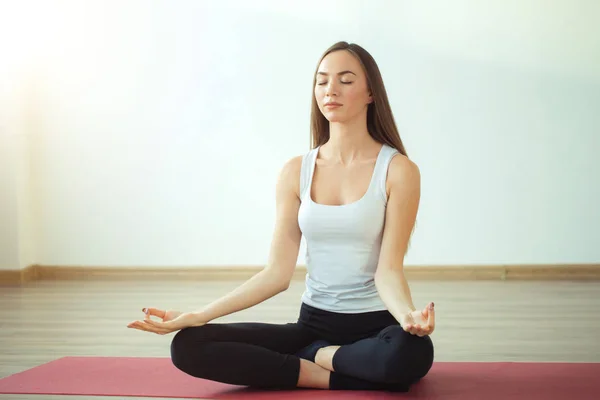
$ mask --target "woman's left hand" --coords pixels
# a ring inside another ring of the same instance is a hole
[[[189,327],[201,326],[206,324],[197,313],[187,312],[189,313],[183,313],[171,320],[164,322],[152,320],[148,315],[142,320],[133,321],[126,326],[126,327],[155,333],[160,335],[164,335],[176,331]]]
[[[405,331],[421,337],[424,336],[429,335],[434,331],[435,325],[435,318],[434,303],[432,302],[421,311],[418,310],[404,315],[400,323]]]

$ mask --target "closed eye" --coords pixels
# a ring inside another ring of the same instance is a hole
[[[348,84],[352,84],[354,82],[340,82],[340,83],[348,85]],[[327,83],[325,83],[317,83],[317,85],[323,85]]]

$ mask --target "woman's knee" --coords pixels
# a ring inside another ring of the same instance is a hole
[[[426,336],[420,337],[406,332],[400,325],[388,327],[380,333],[379,338],[387,343],[383,363],[382,377],[385,382],[392,383],[399,383],[412,382],[421,378],[427,374],[433,363],[433,345],[430,337]]]
[[[185,328],[177,332],[171,341],[170,348],[171,360],[176,367],[184,371],[191,365],[190,360],[193,356],[194,352],[190,349],[196,348],[203,343],[210,341],[209,336],[206,331],[205,326],[193,327]]]

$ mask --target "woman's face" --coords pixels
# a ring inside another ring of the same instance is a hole
[[[372,98],[369,92],[365,74],[358,60],[348,51],[343,50],[330,53],[323,59],[318,68],[314,92],[319,109],[330,122],[342,122],[352,120],[362,113],[366,113],[368,104],[372,102]]]

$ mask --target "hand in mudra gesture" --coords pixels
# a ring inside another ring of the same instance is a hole
[[[155,308],[145,308],[141,310],[145,313],[144,319],[131,322],[126,327],[151,332],[162,335],[170,333],[187,327],[200,326],[205,324],[196,313],[185,313],[174,310],[163,310]],[[152,315],[161,319],[162,321],[151,320]]]
[[[435,325],[435,316],[434,303],[432,302],[422,310],[417,310],[404,315],[400,323],[405,331],[421,337],[424,336],[429,335],[434,331]]]

